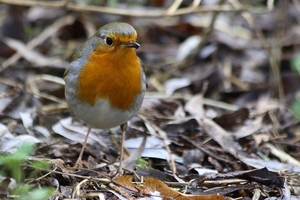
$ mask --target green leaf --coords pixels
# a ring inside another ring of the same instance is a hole
[[[300,118],[300,100],[299,99],[295,99],[291,105],[291,109],[295,115],[296,117]]]
[[[293,70],[298,72],[300,75],[300,54],[298,54],[295,56],[294,57],[293,59],[292,57],[291,64]]]
[[[37,188],[33,189],[29,192],[28,193],[27,195],[22,195],[18,198],[15,199],[20,200],[44,200],[50,197],[55,194],[55,190],[52,188],[45,187],[43,188]]]

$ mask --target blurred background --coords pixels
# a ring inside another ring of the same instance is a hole
[[[215,189],[211,194],[220,194],[234,198],[252,199],[257,187],[261,190],[259,199],[281,196],[280,189],[270,189],[285,187],[291,191],[293,198],[299,195],[299,175],[295,177],[290,174],[300,173],[300,136],[299,118],[300,114],[300,2],[296,0],[213,0],[127,0],[59,0],[55,1],[13,0],[0,0],[0,156],[1,187],[5,189],[0,194],[3,199],[27,182],[43,172],[33,167],[29,158],[44,159],[51,163],[47,168],[64,172],[64,166],[75,162],[87,128],[70,113],[64,98],[64,82],[62,78],[66,67],[76,50],[104,24],[115,21],[129,22],[137,31],[140,48],[136,51],[144,65],[148,86],[146,97],[138,116],[131,120],[126,138],[127,158],[129,168],[139,174],[157,178],[163,181],[175,181],[169,173],[173,171],[187,182],[206,173],[229,173],[266,168],[273,172],[286,172],[286,174],[265,176],[265,171],[254,175],[263,179],[270,179],[268,183],[252,178],[250,174],[234,175],[247,181],[246,185],[242,189],[237,183],[231,191],[214,188],[221,185],[201,185],[199,180],[196,188],[189,188],[187,193],[196,195],[205,194],[205,189]],[[111,163],[118,159],[120,130],[116,128],[111,131],[95,129],[85,155],[87,169],[92,169],[102,163]],[[56,188],[55,192],[51,189],[46,191],[45,199],[53,195],[65,199],[74,189],[66,177],[57,174],[46,181],[33,181],[34,188],[38,185]],[[9,156],[17,154],[27,141],[36,145],[24,148],[29,152],[13,164]],[[14,169],[13,165],[22,164],[30,169],[30,173],[22,167]],[[131,159],[130,154],[137,155],[141,160]],[[109,168],[98,170],[105,174],[110,172]],[[68,193],[61,188],[72,187]],[[29,189],[22,193],[13,193],[27,195]],[[57,159],[63,159],[62,163],[57,163]],[[146,144],[141,144],[146,137]],[[229,187],[227,182],[223,187]]]

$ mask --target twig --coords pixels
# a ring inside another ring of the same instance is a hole
[[[285,97],[283,87],[281,80],[280,67],[280,63],[282,55],[282,39],[286,30],[287,19],[288,7],[288,2],[286,1],[280,1],[278,6],[279,6],[276,13],[278,16],[278,22],[276,23],[276,27],[275,31],[274,36],[271,42],[271,47],[270,51],[271,55],[269,55],[271,60],[270,61],[272,72],[272,74],[270,74],[270,77],[274,77],[274,83],[275,81],[274,89],[277,93],[280,102],[284,105],[285,101]],[[272,78],[271,81],[273,81]]]
[[[178,9],[181,4],[183,0],[175,0],[172,5],[171,5],[167,11],[167,13],[171,14],[175,12],[177,9],[178,11]]]
[[[13,90],[7,90],[3,92],[0,93],[0,98],[11,96],[17,93],[21,90],[22,90],[23,86],[15,81],[14,80],[10,80],[5,78],[0,78],[0,83],[1,83],[13,88]]]
[[[70,3],[65,0],[61,2],[53,1],[47,1],[25,0],[0,0],[0,3],[4,3],[13,5],[28,6],[41,6],[55,8],[60,8],[68,10],[84,12],[99,12],[104,13],[124,16],[139,17],[157,17],[176,16],[189,14],[193,13],[216,12],[231,12],[244,11],[249,9],[249,6],[244,6],[238,9],[233,8],[225,5],[221,7],[220,6],[216,6],[194,7],[198,4],[198,0],[194,2],[191,7],[183,8],[178,9],[172,13],[169,13],[168,10],[160,9],[146,9],[141,11],[124,9],[120,8],[111,8],[92,5],[78,5],[74,3]]]
[[[66,15],[54,23],[49,27],[43,31],[40,35],[29,42],[28,43],[26,46],[28,49],[32,49],[54,34],[63,26],[72,23],[75,19],[75,17],[71,15]],[[12,65],[16,62],[21,58],[21,54],[17,53],[16,53],[5,61],[0,65],[0,72],[7,68],[8,66]]]
[[[281,150],[277,149],[276,147],[269,143],[265,143],[264,146],[270,149],[271,153],[279,158],[282,162],[295,165],[300,166],[300,162],[290,155]]]

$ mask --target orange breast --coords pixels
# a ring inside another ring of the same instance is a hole
[[[127,110],[134,104],[134,100],[137,94],[141,93],[141,69],[139,60],[134,49],[129,48],[127,49],[123,49],[119,51],[109,52],[102,52],[98,49],[91,54],[84,68],[80,71],[77,92],[79,100],[83,103],[87,103],[94,106],[98,98],[104,98],[108,99],[111,105],[120,110]]]

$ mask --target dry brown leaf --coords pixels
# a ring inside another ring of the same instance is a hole
[[[159,194],[161,198],[166,199],[187,200],[216,200],[229,199],[217,194],[213,195],[189,195],[180,193],[174,190],[161,181],[157,179],[153,178],[143,178],[144,182],[139,185],[136,185],[132,183],[132,181],[133,177],[129,175],[124,175],[126,176],[121,176],[116,178],[115,181],[120,184],[127,188],[132,190],[135,191],[139,190],[142,194],[147,195]]]
[[[221,127],[216,123],[213,120],[206,118],[202,119],[197,119],[198,123],[203,126],[203,128],[209,136],[213,138],[222,148],[224,151],[229,153],[235,157],[238,158],[244,154],[240,145],[240,144],[235,141],[233,135],[232,135]]]
[[[203,117],[204,115],[203,100],[203,96],[202,94],[198,94],[194,96],[188,101],[187,102],[184,108],[188,112],[193,116],[198,117]]]

